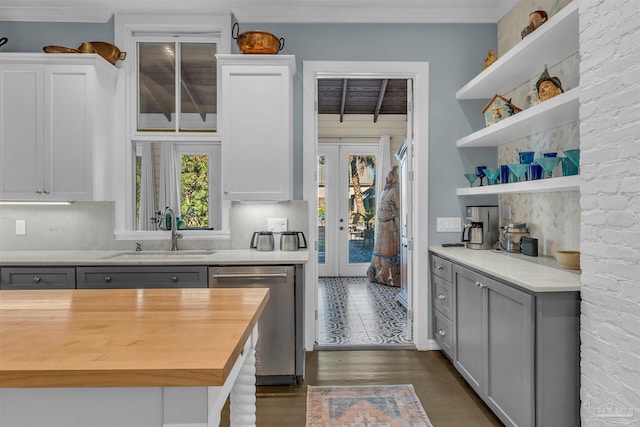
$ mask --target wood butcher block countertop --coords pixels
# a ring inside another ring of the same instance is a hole
[[[224,383],[268,300],[268,289],[188,289],[96,290],[52,290],[0,291],[0,387],[51,387],[170,386],[220,386]]]

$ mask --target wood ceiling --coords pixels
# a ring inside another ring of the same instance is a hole
[[[371,115],[375,124],[380,114],[392,114],[405,115],[407,111],[407,81],[403,79],[318,79],[318,114],[338,114],[342,122],[344,115],[353,114]],[[141,58],[140,103],[140,113],[161,113],[171,121],[171,115],[175,110],[175,52],[173,43],[143,43],[140,47]],[[181,65],[181,112],[186,113],[197,113],[204,119],[206,114],[216,114],[215,53],[215,44],[190,44],[182,44]]]
[[[318,79],[318,114],[339,114],[341,123],[345,114],[358,114],[373,115],[373,122],[376,123],[380,114],[407,114],[407,81],[403,79]]]

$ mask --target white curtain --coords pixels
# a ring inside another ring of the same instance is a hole
[[[179,177],[178,178],[179,169],[174,143],[161,143],[160,170],[160,181],[159,206],[160,210],[170,206],[178,217],[181,215]]]
[[[141,171],[141,178],[140,201],[138,225],[138,230],[154,230],[156,227],[151,220],[155,215],[156,211],[156,201],[155,186],[154,165],[152,143],[140,143],[142,160]]]
[[[380,137],[378,158],[376,164],[376,192],[377,206],[380,206],[381,197],[384,189],[387,175],[391,168],[390,135],[383,135]]]

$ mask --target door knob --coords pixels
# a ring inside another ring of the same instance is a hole
[[[344,228],[345,227],[341,226],[340,225],[339,230],[344,230]]]
[[[41,278],[37,276],[36,275],[33,279],[34,284],[35,283],[39,283],[41,280]]]

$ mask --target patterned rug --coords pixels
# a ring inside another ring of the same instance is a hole
[[[306,427],[433,427],[430,422],[418,398],[415,393],[412,385],[347,386],[309,386],[307,393],[307,404]]]

